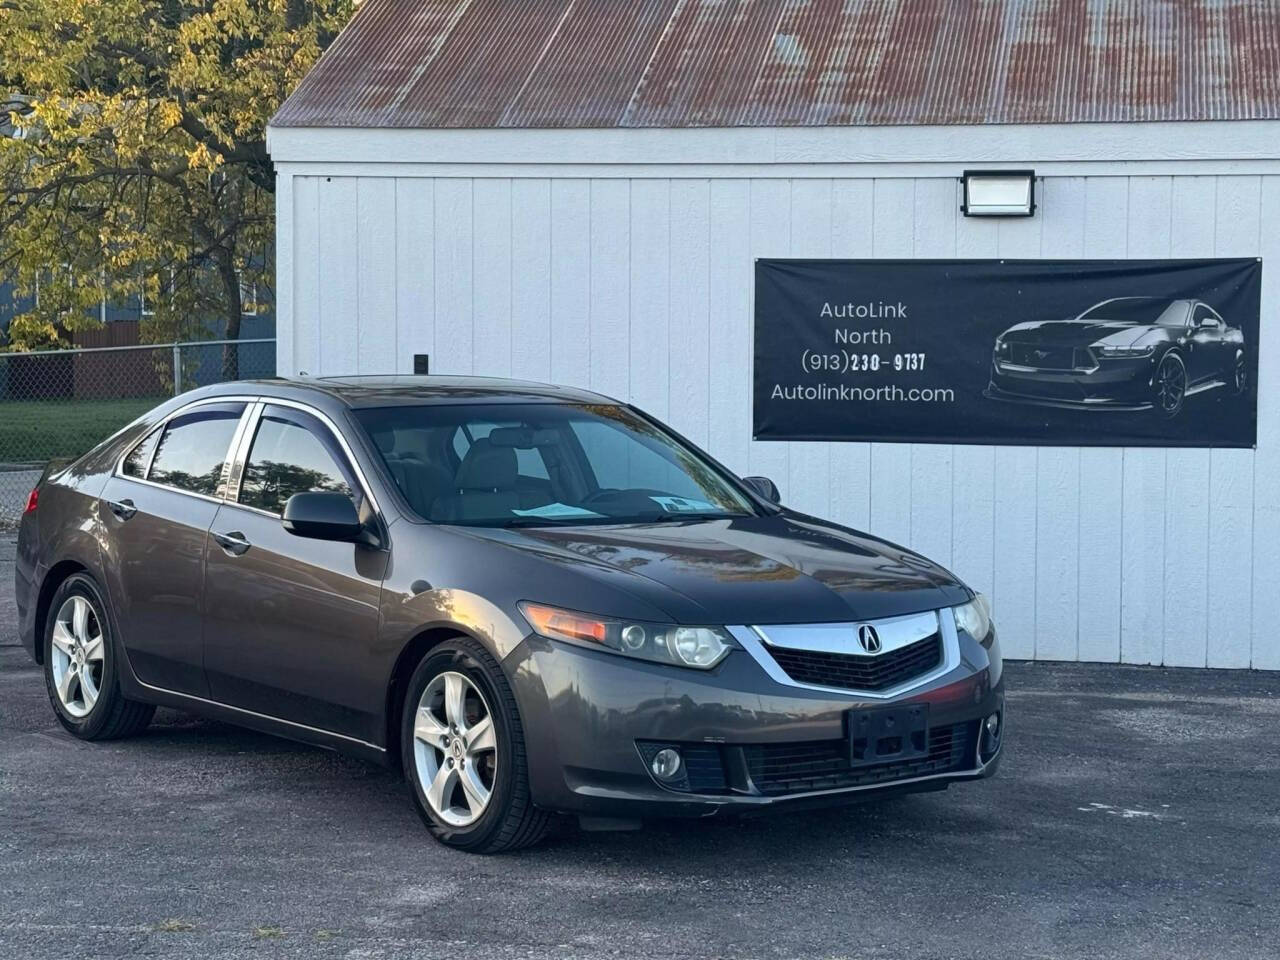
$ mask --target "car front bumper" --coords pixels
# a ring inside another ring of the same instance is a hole
[[[1148,409],[1152,406],[1153,386],[1156,364],[1155,357],[1100,360],[1097,366],[1087,369],[1047,369],[1031,367],[995,360],[992,365],[989,385],[984,393],[990,399],[1060,407],[1123,410],[1131,411]]]
[[[990,777],[997,768],[1004,737],[1004,691],[998,642],[990,650],[952,629],[956,653],[933,678],[891,697],[780,683],[751,651],[736,649],[719,666],[706,672],[654,664],[531,636],[506,660],[521,709],[533,799],[540,807],[587,817],[620,818],[695,817],[854,801],[881,794],[942,789],[952,782]],[[856,710],[908,705],[928,704],[929,755],[908,762],[854,766],[849,761],[849,715]],[[680,787],[664,785],[650,771],[648,760],[664,745],[679,748],[689,777]],[[993,750],[984,751],[983,721],[994,713],[1000,716],[1000,735]]]

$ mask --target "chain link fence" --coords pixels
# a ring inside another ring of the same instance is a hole
[[[251,339],[234,341],[205,341],[0,354],[0,531],[15,528],[29,493],[49,460],[74,458],[165,399],[194,388],[231,379],[266,377],[275,375],[275,339]]]

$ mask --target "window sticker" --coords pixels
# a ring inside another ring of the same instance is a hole
[[[599,517],[603,515],[587,509],[558,502],[554,502],[530,509],[512,509],[513,513],[520,516],[548,518],[581,517]]]

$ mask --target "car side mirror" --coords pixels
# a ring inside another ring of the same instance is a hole
[[[364,541],[366,534],[354,503],[348,495],[339,492],[315,491],[292,494],[286,502],[282,515],[282,524],[285,530],[297,536],[313,539],[346,542]]]
[[[744,483],[748,485],[752,490],[765,499],[773,503],[780,503],[780,494],[774,482],[767,477],[759,476],[743,477]]]

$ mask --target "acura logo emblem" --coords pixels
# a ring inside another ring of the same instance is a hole
[[[881,641],[875,628],[869,624],[864,624],[858,627],[858,640],[861,647],[868,653],[878,653],[881,649]]]

